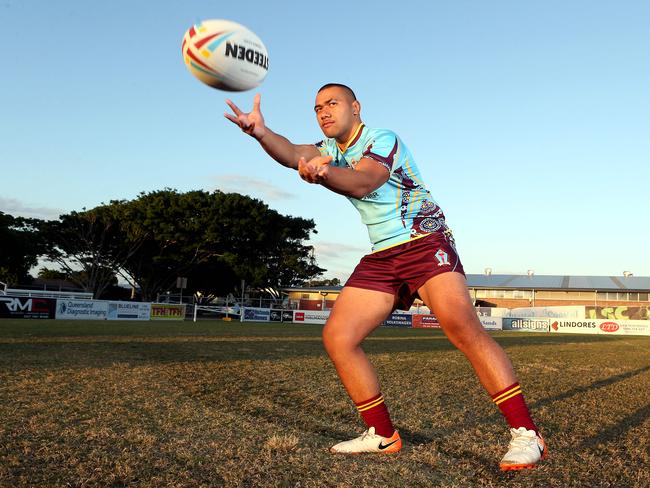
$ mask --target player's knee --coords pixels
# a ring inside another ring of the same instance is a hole
[[[331,357],[354,348],[356,346],[349,336],[341,330],[328,324],[324,328],[322,334],[323,343],[326,350]]]
[[[485,331],[477,320],[474,320],[474,317],[464,319],[454,318],[440,323],[445,333],[454,346],[460,350],[465,351],[480,346]]]

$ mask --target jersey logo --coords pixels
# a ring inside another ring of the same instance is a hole
[[[449,266],[450,264],[448,258],[448,253],[441,249],[440,249],[436,252],[435,256],[438,261],[438,266],[445,266],[445,265]]]

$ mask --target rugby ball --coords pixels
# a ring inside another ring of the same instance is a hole
[[[257,87],[264,79],[268,71],[269,62],[267,49],[257,35],[245,27],[235,22],[224,20],[205,20],[189,28],[184,36],[182,44],[182,54],[187,68],[197,79],[214,88],[227,91],[244,91]]]

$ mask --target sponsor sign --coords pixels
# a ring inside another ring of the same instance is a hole
[[[292,310],[283,310],[282,313],[282,322],[293,322],[294,314]]]
[[[107,320],[149,320],[151,316],[151,303],[129,302],[115,302],[113,301],[108,303],[108,309]]]
[[[241,322],[248,321],[266,322],[270,321],[270,309],[262,308],[254,308],[244,307],[244,312],[241,318]]]
[[[386,320],[381,323],[381,326],[402,327],[412,327],[412,315],[403,313],[391,313]]]
[[[0,318],[14,318],[37,319],[49,319],[54,318],[55,314],[56,300],[47,298],[23,297],[0,296]]]
[[[428,328],[439,329],[441,328],[435,316],[430,314],[426,315],[418,314],[414,314],[412,317],[412,328]]]
[[[650,320],[598,320],[598,329],[600,334],[611,335],[643,335],[650,336]]]
[[[484,329],[489,330],[502,330],[502,317],[478,317]]]
[[[551,319],[533,317],[529,318],[502,318],[502,330],[513,330],[531,332],[548,332],[549,330]]]
[[[496,307],[476,307],[477,314],[480,316],[490,317],[499,317],[508,316],[510,310],[506,308]]]
[[[58,319],[85,320],[107,320],[109,301],[87,300],[57,299],[55,318]]]
[[[184,320],[185,316],[185,305],[177,304],[160,304],[152,303],[151,308],[150,318],[153,320]]]
[[[330,311],[303,311],[301,312],[297,312],[294,315],[294,321],[298,321],[295,319],[295,315],[299,313],[304,313],[302,322],[309,324],[325,324],[330,314]]]
[[[555,318],[572,319],[585,319],[585,306],[549,306],[547,307],[515,308],[511,310],[509,316],[521,318],[530,317]]]
[[[270,321],[273,322],[281,322],[282,320],[282,311],[280,310],[270,310]]]
[[[550,331],[560,333],[569,333],[592,334],[599,334],[599,321],[586,319],[576,320],[568,320],[551,318],[550,323]]]
[[[587,306],[585,318],[596,319],[632,320],[650,320],[650,306],[613,306],[609,307],[593,306]]]

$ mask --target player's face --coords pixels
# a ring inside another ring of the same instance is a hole
[[[314,108],[319,126],[327,138],[334,138],[343,143],[347,141],[356,127],[359,119],[355,112],[358,112],[355,107],[356,102],[350,96],[347,91],[339,87],[331,87],[321,91],[317,94]]]

